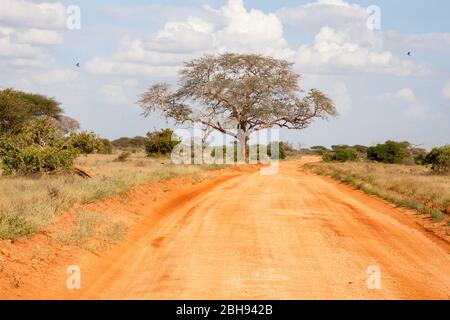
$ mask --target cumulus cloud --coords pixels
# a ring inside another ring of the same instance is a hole
[[[374,49],[380,49],[382,45],[382,40],[379,34],[367,28],[367,21],[368,17],[367,8],[361,6],[357,4],[353,4],[340,0],[317,0],[317,1],[298,6],[288,7],[282,8],[277,11],[278,16],[282,22],[310,32],[317,33],[325,26],[344,32],[350,36],[356,42],[370,47]]]
[[[340,32],[330,27],[323,27],[316,36],[312,44],[304,45],[300,47],[296,61],[301,68],[305,70],[318,72],[325,71],[337,72],[338,71],[350,71],[365,72],[396,75],[400,76],[417,75],[426,75],[431,72],[424,67],[418,66],[411,61],[398,59],[390,51],[375,51],[361,45],[353,41],[349,35],[344,32]]]
[[[12,41],[19,44],[42,45],[58,45],[63,43],[63,35],[57,32],[58,31],[41,29],[32,28],[29,29],[12,33],[11,38]]]
[[[325,20],[328,26],[330,26],[342,28],[355,23],[355,21],[365,21],[367,18],[367,14],[366,9],[356,4],[351,4],[341,0],[317,0],[319,1],[308,3],[303,5],[291,7],[285,7],[278,10],[277,14],[284,23],[315,31],[319,30],[323,25]]]
[[[190,17],[181,21],[170,21],[150,40],[126,37],[120,42],[118,52],[107,58],[95,58],[88,62],[88,68],[92,73],[130,75],[135,73],[143,75],[175,76],[183,62],[206,53],[213,53],[229,51],[258,53],[283,58],[293,57],[295,52],[289,48],[287,42],[283,37],[283,25],[274,13],[266,14],[259,10],[247,10],[242,0],[229,0],[230,1],[216,12],[220,17],[218,24],[214,24],[198,17]]]
[[[62,44],[63,40],[62,29],[65,25],[66,17],[65,8],[61,2],[49,0],[45,1],[21,0],[0,0],[0,65],[4,74],[14,75],[12,80],[9,75],[7,80],[11,83],[31,82],[35,83],[52,82],[50,78],[43,80],[47,76],[41,77],[33,78],[36,72],[41,73],[45,72],[59,81],[68,76],[68,73],[64,73],[54,65],[55,60],[53,55],[47,46],[53,46]]]
[[[266,14],[259,10],[252,9],[249,11],[245,9],[243,0],[229,0],[228,4],[222,8],[221,12],[225,21],[225,27],[217,31],[215,35],[216,39],[216,49],[220,52],[228,51],[239,52],[251,52],[285,58],[289,57],[294,53],[289,48],[287,42],[283,37],[283,27],[282,23],[274,13],[270,13]]]
[[[0,24],[5,25],[50,29],[61,27],[65,25],[66,18],[65,7],[59,2],[49,2],[51,1],[36,3],[31,1],[21,0],[0,0],[0,6],[3,10],[0,10]]]
[[[0,58],[34,58],[32,59],[42,56],[42,51],[38,48],[30,45],[26,43],[16,43],[12,42],[10,36],[6,36],[0,37]]]

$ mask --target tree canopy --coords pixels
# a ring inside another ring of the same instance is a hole
[[[15,134],[20,130],[22,126],[30,120],[40,116],[48,116],[58,120],[64,111],[60,107],[59,102],[52,98],[37,94],[27,93],[12,89],[0,90],[0,134]]]
[[[250,135],[255,132],[274,127],[293,129],[303,129],[307,127],[316,119],[326,119],[337,114],[333,101],[328,96],[316,89],[311,89],[304,97],[300,97],[301,91],[299,85],[300,76],[293,71],[293,65],[286,61],[253,54],[239,54],[227,53],[217,56],[207,55],[201,58],[187,62],[180,72],[181,77],[179,88],[173,92],[167,84],[161,83],[153,85],[142,95],[139,102],[144,110],[144,116],[149,116],[152,112],[160,111],[168,118],[174,119],[177,124],[194,123],[199,123],[235,138],[240,142],[242,151],[245,156]]]

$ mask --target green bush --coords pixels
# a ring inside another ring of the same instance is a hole
[[[410,151],[405,147],[404,143],[401,143],[393,141],[388,141],[384,144],[378,144],[377,146],[368,148],[367,151],[367,159],[375,161],[390,164],[400,164],[407,158],[411,157]]]
[[[152,132],[147,133],[147,140],[145,144],[145,148],[147,155],[152,156],[159,155],[163,155],[170,154],[175,147],[177,145],[181,142],[177,139],[173,139],[174,132],[170,129],[163,129],[163,130]]]
[[[112,154],[113,150],[113,146],[111,142],[108,139],[104,138],[100,138],[98,141],[97,149],[99,154]]]
[[[99,140],[98,136],[94,133],[85,131],[86,132],[82,132],[76,133],[74,132],[70,134],[69,141],[69,143],[81,153],[87,155],[87,154],[91,154],[98,150],[99,144]]]
[[[319,155],[324,155],[331,152],[332,151],[323,146],[312,146],[310,149],[312,150],[314,154]]]
[[[343,147],[341,148],[333,148],[337,151],[333,152],[329,152],[324,154],[323,157],[323,161],[328,162],[336,161],[337,162],[341,162],[354,161],[357,159],[358,155],[357,150],[347,147]]]
[[[136,136],[137,137],[130,138],[126,137],[122,137],[116,140],[112,141],[112,145],[117,148],[125,149],[129,149],[136,150],[141,149],[141,150],[145,149],[145,144],[147,140],[147,138],[146,137]]]
[[[441,147],[433,148],[431,152],[426,155],[424,160],[424,164],[429,165],[431,165],[432,170],[433,170],[439,173],[445,173],[449,172],[450,168],[450,145],[448,145]]]
[[[18,135],[7,138],[0,139],[0,157],[4,175],[10,175],[15,173],[20,174],[46,173],[64,170],[71,168],[78,152],[71,146],[67,144],[55,120],[49,117],[45,116],[30,121],[23,126]]]
[[[37,227],[26,219],[25,217],[19,216],[9,216],[0,214],[0,239],[17,239],[25,237],[28,237],[32,235],[37,231]]]
[[[357,159],[357,151],[354,149],[350,148],[346,148],[344,149],[340,149],[335,152],[334,156],[334,160],[337,161],[342,162],[353,161]]]

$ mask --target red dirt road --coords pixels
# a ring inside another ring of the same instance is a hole
[[[450,248],[448,244],[434,239],[412,221],[412,217],[378,200],[328,180],[302,171],[300,161],[283,163],[278,174],[273,176],[261,176],[258,172],[233,178],[196,195],[173,201],[161,208],[156,218],[149,217],[120,248],[112,251],[102,262],[93,266],[86,263],[85,273],[92,275],[81,292],[70,294],[67,298],[105,299],[450,299]],[[379,266],[381,273],[381,289],[367,289],[368,266]]]
[[[450,245],[428,233],[418,224],[413,215],[333,181],[303,171],[302,164],[310,158],[301,161],[283,162],[277,175],[263,176],[258,172],[246,172],[226,176],[169,194],[165,202],[139,201],[146,205],[143,217],[130,231],[125,240],[100,257],[88,254],[73,258],[70,263],[81,267],[82,290],[69,291],[66,287],[66,269],[60,266],[56,276],[37,274],[39,280],[30,288],[23,287],[17,294],[22,298],[45,299],[314,299],[450,299]],[[381,272],[381,289],[367,288],[369,266],[377,266]]]

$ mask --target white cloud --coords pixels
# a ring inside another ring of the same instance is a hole
[[[114,74],[131,74],[136,71],[141,75],[153,75],[158,71],[162,71],[164,76],[175,75],[174,68],[181,66],[183,62],[206,53],[238,52],[243,53],[257,53],[286,59],[295,62],[300,72],[339,73],[360,72],[401,76],[422,76],[432,73],[427,68],[417,65],[410,59],[399,59],[391,52],[383,49],[383,38],[381,34],[368,29],[366,25],[367,13],[364,7],[341,0],[321,0],[301,6],[279,10],[277,14],[264,12],[254,9],[246,10],[243,0],[229,0],[227,4],[218,10],[209,8],[218,19],[219,23],[213,23],[198,17],[191,16],[181,21],[170,21],[150,40],[126,37],[120,43],[118,51],[109,58],[97,58],[90,61],[89,70],[95,73]],[[281,19],[287,23],[304,23],[318,32],[313,42],[296,49],[290,48],[283,34],[283,25]],[[322,26],[325,20],[330,26]]]
[[[371,30],[366,26],[368,17],[367,8],[341,0],[317,0],[317,1],[298,6],[282,8],[276,12],[283,22],[316,34],[313,44],[306,44],[300,47],[296,61],[302,70],[314,72],[327,72],[331,73],[342,72],[363,72],[396,75],[400,76],[417,75],[425,75],[431,72],[424,67],[416,65],[412,61],[399,59],[391,52],[384,48],[384,33]]]
[[[66,21],[66,15],[64,6],[59,2],[51,2],[33,3],[32,1],[18,0],[0,0],[0,24],[5,25],[39,28],[58,28],[64,26]]]
[[[22,44],[39,45],[58,45],[63,43],[63,35],[53,30],[49,30],[32,28],[26,30],[14,32],[11,37],[12,41],[16,43]]]
[[[55,58],[51,51],[45,46],[54,45],[59,45],[63,43],[63,37],[61,30],[65,25],[66,17],[65,8],[60,1],[49,0],[45,1],[23,0],[0,0],[0,67],[5,78],[1,80],[11,84],[47,84],[63,82],[67,79],[73,79],[70,74],[55,66]]]
[[[201,19],[193,17],[188,17],[188,19],[184,21],[174,21],[166,23],[163,29],[159,31],[155,39],[148,44],[149,49],[157,50],[161,52],[182,53],[197,51],[202,50],[207,50],[211,45],[214,40],[212,34],[214,30],[214,25]]]
[[[389,51],[384,51],[372,50],[352,40],[351,36],[344,32],[337,31],[330,27],[323,27],[316,36],[312,44],[300,46],[296,61],[303,70],[321,72],[355,71],[360,72],[366,72],[384,74],[390,74],[399,76],[418,75],[426,75],[430,73],[428,69],[416,65],[412,62],[408,60],[401,60],[397,58]]]
[[[326,21],[327,25],[335,27],[344,27],[350,24],[367,19],[367,14],[366,9],[356,4],[351,4],[341,0],[320,0],[306,4],[293,7],[284,7],[277,11],[277,14],[283,22],[292,25],[315,31],[318,31]]]
[[[170,21],[149,41],[127,37],[120,42],[118,51],[109,58],[95,58],[88,62],[88,70],[94,73],[132,75],[132,74],[168,77],[175,76],[183,62],[206,53],[213,53],[229,51],[258,53],[283,58],[293,57],[295,52],[289,48],[287,43],[283,36],[283,27],[281,21],[272,13],[266,14],[258,10],[246,10],[242,0],[229,0],[228,4],[220,8],[220,24],[214,24],[197,17],[189,17],[184,21]]]
[[[119,85],[104,85],[99,89],[98,93],[99,93],[102,100],[108,104],[115,105],[121,105],[128,104],[131,102],[130,101],[126,95],[126,94],[123,87]]]
[[[225,22],[225,27],[219,30],[215,35],[217,41],[216,48],[219,52],[229,51],[238,52],[247,52],[258,53],[283,58],[288,58],[293,55],[293,51],[288,47],[287,42],[283,37],[283,26],[281,22],[274,13],[265,14],[264,12],[254,9],[247,11],[244,6],[243,0],[229,0],[228,4],[221,9]]]
[[[317,1],[298,6],[281,8],[277,14],[284,23],[300,28],[310,32],[317,33],[325,26],[344,32],[350,36],[352,40],[359,43],[370,47],[374,49],[380,49],[382,45],[382,40],[378,33],[372,31],[367,28],[367,22],[368,16],[367,9],[357,4],[353,4],[340,0],[317,0]]]
[[[450,82],[448,82],[444,87],[442,90],[442,94],[445,99],[450,99]]]
[[[38,58],[42,56],[43,52],[38,48],[25,43],[26,44],[12,42],[10,36],[6,36],[0,37],[0,60],[3,56],[3,58]]]

